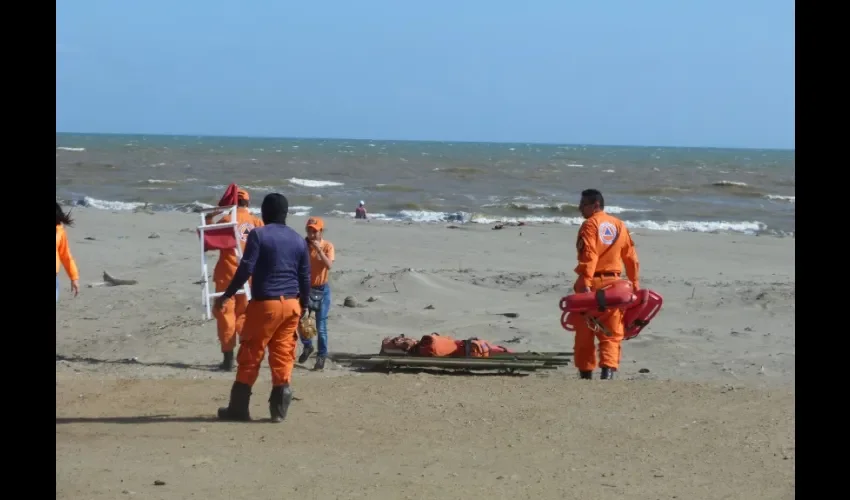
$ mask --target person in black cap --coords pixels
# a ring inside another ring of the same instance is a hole
[[[256,381],[267,346],[273,386],[269,402],[271,421],[280,422],[285,419],[293,394],[290,386],[297,346],[297,327],[303,311],[307,311],[311,276],[309,254],[305,240],[294,230],[286,225],[288,201],[282,194],[272,193],[264,198],[261,209],[264,226],[250,230],[243,256],[232,280],[223,295],[216,299],[215,307],[220,310],[252,276],[251,300],[247,308],[245,322],[241,332],[237,360],[237,375],[231,390],[229,405],[218,410],[219,420],[250,421],[249,405],[252,387]]]

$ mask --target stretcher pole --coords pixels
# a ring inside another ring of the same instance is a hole
[[[205,249],[205,232],[211,230],[232,227],[234,235],[235,245],[234,249],[237,257],[237,262],[241,261],[243,254],[240,242],[239,225],[237,218],[237,204],[226,207],[216,207],[199,210],[201,222],[197,228],[199,236],[201,267],[202,306],[204,310],[204,319],[208,320],[212,319],[212,300],[219,296],[223,295],[223,292],[215,292],[210,290],[210,281]],[[249,301],[251,298],[250,288],[247,281],[236,294],[245,294]],[[206,216],[211,213],[215,215],[208,225]],[[228,214],[231,219],[227,222],[218,222]]]

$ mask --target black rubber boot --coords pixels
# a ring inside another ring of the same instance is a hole
[[[271,393],[269,400],[269,406],[271,421],[277,423],[284,421],[287,415],[288,409],[293,397],[293,393],[289,385],[282,385],[273,387]]]
[[[311,345],[312,346],[307,346],[303,347],[303,350],[301,354],[298,359],[298,363],[302,364],[306,363],[310,356],[314,351],[314,347]]]
[[[223,352],[223,361],[219,366],[219,370],[224,371],[232,371],[234,367],[234,354],[231,350],[230,352]]]
[[[324,369],[325,363],[326,358],[323,356],[319,356],[321,357],[317,357],[313,370],[318,371],[320,371]]]
[[[251,392],[251,386],[238,382],[234,382],[231,390],[230,399],[228,407],[219,408],[218,413],[219,420],[234,421],[251,421],[249,407]]]
[[[614,369],[606,367],[602,367],[601,370],[601,374],[600,379],[605,380],[613,380],[616,369]]]
[[[579,373],[580,379],[591,380],[593,372],[591,371],[580,371]]]

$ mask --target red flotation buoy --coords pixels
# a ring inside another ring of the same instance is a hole
[[[610,308],[613,309],[623,309],[637,300],[632,284],[628,281],[624,280],[619,280],[595,291],[571,294],[562,298],[560,305],[561,310],[565,312],[574,312],[581,313],[595,310],[599,312],[603,312]]]
[[[663,298],[656,292],[647,289],[643,289],[637,292],[637,301],[625,310],[624,317],[625,331],[624,340],[628,340],[637,336],[659,312],[663,303]]]
[[[664,299],[657,293],[651,290],[645,289],[635,292],[630,282],[625,280],[619,280],[595,291],[573,294],[563,297],[560,302],[561,316],[561,326],[568,331],[575,331],[575,325],[581,321],[588,321],[588,316],[594,318],[602,315],[607,311],[613,309],[624,310],[625,340],[636,337],[659,312]]]

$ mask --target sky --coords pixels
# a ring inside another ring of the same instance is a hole
[[[528,0],[431,0],[413,3],[396,0],[230,1],[216,0],[56,0],[56,132],[302,137],[708,147],[795,148],[795,2],[791,0]]]

